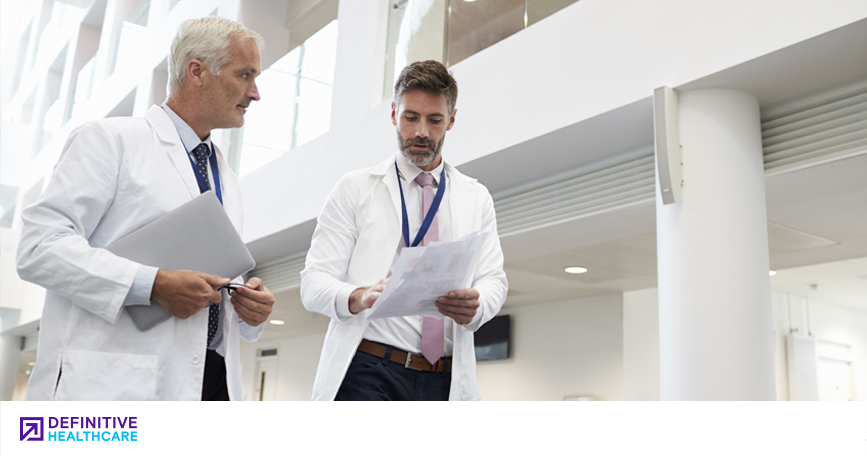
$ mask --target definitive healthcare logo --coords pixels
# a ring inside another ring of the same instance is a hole
[[[136,442],[138,437],[137,417],[47,417],[48,425],[47,434],[45,427],[45,417],[20,417],[20,441],[73,441]]]

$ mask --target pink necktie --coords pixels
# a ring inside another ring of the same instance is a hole
[[[423,355],[431,364],[435,364],[444,354],[444,320],[430,317],[423,317],[422,332],[422,346],[421,350]],[[434,195],[432,184],[434,177],[430,174],[426,173],[422,173],[417,176],[416,181],[422,188],[422,198],[423,208],[422,221],[427,214],[434,199]],[[429,242],[439,240],[438,222],[436,215],[423,239],[423,245],[428,245]]]

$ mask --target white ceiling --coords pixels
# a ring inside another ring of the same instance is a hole
[[[770,279],[773,290],[804,295],[819,301],[867,309],[867,154],[766,178],[766,195],[771,246],[770,264],[779,273]],[[655,206],[648,205],[615,211],[502,238],[510,289],[506,307],[528,305],[656,287]],[[480,179],[494,194],[527,182],[548,178],[565,170],[589,165],[612,155],[649,147],[652,143],[652,106],[649,98],[460,166],[461,171]],[[859,22],[685,85],[680,90],[708,87],[741,88],[757,95],[764,107],[781,105],[867,77],[867,20]],[[262,338],[270,339],[323,330],[329,319],[309,313],[301,305],[298,288],[278,293],[274,316],[287,322],[283,327],[269,326]],[[299,239],[311,234],[313,226],[306,224],[253,245],[265,255],[274,255],[278,238]],[[591,272],[580,276],[566,274],[562,268],[574,265],[587,266]],[[308,245],[301,241],[290,245]]]

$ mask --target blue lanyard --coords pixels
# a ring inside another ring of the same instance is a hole
[[[440,179],[440,184],[437,192],[429,210],[411,246],[416,247],[421,241],[429,229],[439,207],[445,192],[446,185],[445,170],[445,166],[443,166]],[[409,229],[407,211],[404,198],[399,170],[396,161],[395,166],[401,196],[402,212],[402,223],[403,237],[407,248],[410,247],[409,240]]]
[[[215,151],[212,144],[211,147],[211,152],[209,160],[210,161],[210,165],[214,179],[214,189],[221,204],[223,203],[222,198],[220,180]],[[190,153],[187,153],[188,158],[193,168],[199,188],[201,193],[208,191],[207,183],[195,163]]]

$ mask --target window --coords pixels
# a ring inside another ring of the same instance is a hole
[[[256,79],[261,99],[253,104],[246,115],[242,141],[238,174],[243,176],[267,164],[292,149],[302,145],[327,132],[330,128],[331,102],[337,38],[338,23],[335,19],[276,62]]]

